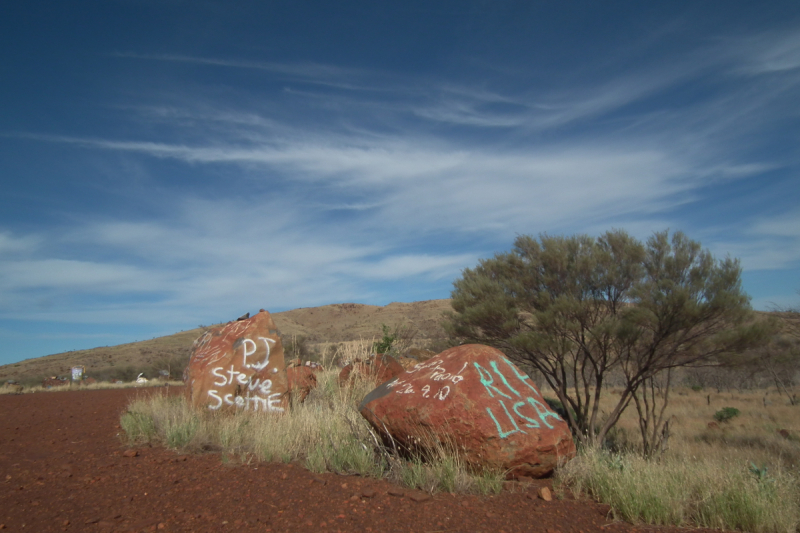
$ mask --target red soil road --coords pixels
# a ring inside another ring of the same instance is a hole
[[[0,528],[10,531],[87,531],[91,532],[152,531],[215,532],[219,531],[330,532],[552,532],[571,533],[648,531],[677,532],[676,528],[635,527],[609,518],[609,507],[584,500],[543,501],[534,496],[538,487],[551,484],[546,480],[528,484],[515,483],[500,495],[487,497],[441,494],[428,498],[421,492],[403,489],[382,480],[332,474],[316,475],[295,464],[265,463],[245,465],[235,461],[223,461],[221,454],[183,455],[161,448],[138,448],[136,457],[125,457],[118,420],[130,400],[138,395],[161,393],[153,390],[110,390],[74,391],[0,396]]]

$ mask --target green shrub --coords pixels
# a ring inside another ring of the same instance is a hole
[[[139,442],[149,442],[155,438],[157,434],[153,417],[146,413],[134,411],[125,412],[121,417],[120,422],[121,427],[127,436],[128,442],[132,444]]]
[[[713,418],[718,422],[727,422],[741,413],[738,409],[731,407],[725,407],[714,414]]]
[[[391,350],[393,345],[397,338],[397,333],[390,333],[390,329],[388,325],[382,324],[383,336],[381,340],[375,342],[373,346],[375,353],[382,354],[388,354]]]
[[[560,400],[556,398],[544,397],[545,401],[551,409],[559,415],[564,421],[568,421],[568,417],[566,408]],[[575,415],[574,409],[570,408],[573,418]]]

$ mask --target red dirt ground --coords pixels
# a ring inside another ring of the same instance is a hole
[[[131,389],[75,391],[0,396],[0,530],[41,532],[58,531],[122,532],[155,531],[214,532],[218,531],[331,532],[520,532],[575,533],[651,531],[671,532],[686,531],[674,528],[635,527],[612,519],[607,506],[584,500],[543,501],[535,496],[538,487],[551,484],[546,480],[528,484],[511,483],[512,487],[499,495],[487,497],[439,494],[431,498],[420,492],[400,488],[385,481],[332,474],[316,475],[295,464],[266,463],[245,465],[234,461],[224,461],[220,454],[182,455],[160,448],[137,448],[135,458],[122,455],[128,450],[120,440],[119,418],[131,398],[153,392]]]

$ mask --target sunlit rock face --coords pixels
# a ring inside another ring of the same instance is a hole
[[[462,459],[477,469],[493,469],[507,472],[509,477],[543,477],[549,475],[560,463],[575,457],[575,446],[567,423],[551,410],[532,380],[497,349],[475,344],[451,348],[384,383],[364,398],[359,407],[361,413],[377,431],[407,450],[440,446],[457,451]]]
[[[192,405],[212,410],[231,409],[282,412],[288,407],[288,384],[284,360],[284,352],[277,327],[267,311],[262,310],[251,318],[243,318],[220,327],[211,329],[195,341],[189,363],[184,373],[187,395]]]

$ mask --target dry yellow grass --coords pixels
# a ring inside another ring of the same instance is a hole
[[[627,520],[658,524],[689,525],[759,532],[795,532],[800,525],[800,407],[791,405],[773,389],[721,393],[678,388],[671,391],[668,410],[671,433],[668,448],[662,456],[646,462],[638,453],[640,438],[636,409],[629,407],[620,420],[613,436],[619,452],[585,450],[558,473],[560,487],[584,492],[612,506],[616,515]],[[738,409],[740,414],[727,422],[716,422],[713,415],[725,407]],[[612,389],[601,401],[601,408],[607,413],[619,397]],[[788,438],[779,434],[780,429],[788,431]]]
[[[22,394],[42,392],[60,392],[74,390],[120,389],[123,388],[144,388],[165,387],[166,385],[175,386],[183,386],[183,382],[179,381],[170,381],[168,382],[156,380],[150,380],[145,383],[128,382],[120,383],[112,383],[103,381],[85,385],[71,384],[62,386],[46,388],[42,386],[23,387]],[[0,394],[14,394],[18,392],[10,387],[0,387]]]

